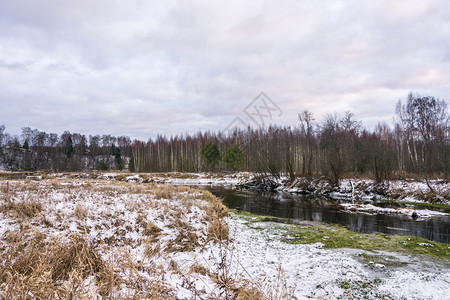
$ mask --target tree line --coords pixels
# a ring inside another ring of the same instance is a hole
[[[287,173],[291,178],[298,176],[327,178],[330,182],[336,183],[344,176],[368,176],[380,181],[412,175],[419,176],[427,180],[434,176],[448,179],[450,168],[450,128],[446,102],[430,96],[414,95],[410,92],[405,103],[399,100],[396,105],[395,120],[393,126],[380,122],[373,131],[366,130],[350,111],[343,115],[329,114],[317,121],[310,111],[299,112],[299,123],[295,126],[282,126],[272,125],[267,127],[238,129],[228,133],[207,131],[169,137],[160,135],[147,141],[133,140],[125,136],[115,137],[108,135],[87,137],[81,134],[65,132],[61,135],[23,128],[21,137],[6,134],[4,125],[0,127],[0,162],[7,170],[30,170],[73,171],[99,169],[127,169],[132,172],[161,172],[246,171],[265,173],[277,177]]]
[[[5,130],[5,125],[0,125],[0,166],[7,170],[18,171],[34,171],[38,170],[55,171],[76,171],[96,169],[106,170],[109,169],[123,169],[125,165],[127,156],[130,156],[131,150],[131,141],[129,137],[124,136],[116,137],[109,135],[91,135],[87,136],[77,133],[71,133],[67,131],[60,135],[53,133],[48,133],[26,127],[22,128],[21,136],[8,134]]]

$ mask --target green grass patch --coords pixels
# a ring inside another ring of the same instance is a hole
[[[398,201],[385,199],[378,199],[375,201],[380,201],[387,202],[400,205],[407,205],[425,209],[436,209],[443,210],[446,212],[450,213],[450,205],[446,204],[433,203],[417,202]]]
[[[431,208],[429,209],[435,208],[442,209],[446,211],[446,212],[450,212],[450,205],[444,204],[434,204],[430,203],[412,202],[398,202],[401,204],[410,205],[423,208]]]
[[[394,252],[402,252],[410,254],[421,254],[440,259],[450,260],[450,244],[446,243],[440,243],[417,237],[401,235],[375,234],[364,234],[351,231],[342,226],[320,223],[316,225],[278,225],[276,227],[284,242],[292,244],[311,244],[320,242],[327,248],[331,249],[336,248],[346,248],[361,249],[370,251],[379,250]],[[254,215],[247,212],[238,212],[230,210],[245,220],[249,226],[253,228],[251,225],[257,222],[270,221],[275,218]]]
[[[320,242],[324,244],[324,248],[347,248],[362,249],[371,251],[375,250],[379,250],[403,252],[411,254],[422,254],[437,258],[450,259],[450,244],[440,243],[417,237],[400,235],[374,234],[363,234],[350,231],[342,226],[334,225],[322,225],[318,226],[291,226],[286,229],[286,236],[285,241],[293,244],[304,243],[313,243]]]
[[[362,263],[368,264],[372,263],[373,264],[381,264],[387,267],[401,267],[407,265],[407,263],[405,262],[399,261],[396,257],[388,255],[382,255],[365,253],[361,253],[357,255],[357,257]]]
[[[255,215],[245,211],[242,211],[234,209],[228,209],[228,211],[235,214],[240,216],[240,218],[246,221],[246,224],[250,224],[263,221],[265,217],[263,216]]]
[[[368,280],[364,281],[360,280],[342,280],[338,281],[339,287],[346,291],[343,295],[336,299],[393,299],[385,295],[379,294],[381,293],[376,292],[376,287],[382,282],[381,279],[376,278],[373,280]]]

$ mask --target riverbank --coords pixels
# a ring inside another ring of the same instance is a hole
[[[282,177],[277,179],[272,177],[261,177],[255,176],[252,180],[248,181],[245,186],[252,188],[276,191],[281,191],[291,193],[310,194],[338,200],[346,200],[356,202],[369,202],[375,200],[380,200],[387,199],[400,202],[436,203],[450,205],[450,183],[443,180],[432,180],[428,182],[433,189],[432,193],[426,182],[418,180],[395,180],[378,183],[373,180],[366,179],[348,178],[340,180],[338,185],[332,185],[326,180],[321,178],[317,179],[296,178],[292,180],[287,177]]]
[[[256,216],[229,213],[220,200],[208,192],[184,186],[178,186],[82,178],[57,178],[44,176],[40,181],[26,180],[0,181],[1,204],[0,209],[0,298],[71,298],[86,298],[107,297],[113,299],[131,298],[150,299],[223,299],[238,296],[242,299],[294,299],[318,298],[329,299],[365,298],[370,299],[444,299],[450,292],[449,245],[424,242],[406,237],[397,237],[416,249],[425,248],[427,256],[410,252],[383,252],[398,250],[390,247],[370,249],[376,251],[334,249],[332,234],[319,228],[264,222]],[[345,239],[370,242],[374,237],[348,232]],[[432,250],[447,251],[443,256],[430,255]]]
[[[450,183],[440,180],[431,180],[430,184],[435,192],[430,191],[425,181],[412,180],[400,180],[385,182],[380,184],[368,179],[342,179],[338,186],[330,185],[328,181],[322,179],[308,180],[304,178],[297,178],[292,181],[287,176],[276,179],[268,177],[261,177],[254,173],[244,172],[228,173],[122,173],[105,172],[101,173],[91,172],[89,173],[56,173],[46,175],[53,178],[73,178],[100,179],[142,183],[160,183],[176,185],[215,185],[274,191],[296,194],[305,194],[334,200],[341,205],[341,209],[355,212],[371,214],[400,214],[419,219],[450,215]]]
[[[422,219],[450,215],[450,183],[443,180],[431,180],[429,183],[433,190],[432,192],[425,181],[413,180],[400,180],[378,183],[373,180],[348,178],[340,180],[339,185],[331,185],[327,180],[321,179],[308,180],[305,178],[296,178],[292,180],[286,177],[282,177],[277,179],[269,177],[255,177],[242,185],[246,188],[310,195],[334,200],[339,203],[341,208],[348,211],[371,214],[396,214],[407,215],[414,219]]]
[[[277,179],[248,172],[224,173],[137,173],[115,172],[87,172],[53,173],[38,172],[37,175],[52,178],[69,178],[114,180],[127,182],[146,183],[159,183],[175,185],[218,185],[296,194],[303,194],[330,199],[339,203],[341,209],[346,211],[376,215],[377,214],[401,214],[416,219],[430,218],[450,215],[450,183],[443,180],[431,180],[429,183],[433,189],[432,193],[425,181],[409,179],[377,183],[373,180],[349,178],[341,180],[338,186],[334,186],[324,179],[307,180],[306,178],[296,178],[292,180],[285,175]],[[31,174],[22,172],[0,172],[0,179],[15,178],[24,178]]]

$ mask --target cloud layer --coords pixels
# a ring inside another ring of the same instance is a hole
[[[369,129],[379,121],[391,122],[396,101],[411,91],[446,99],[450,88],[450,4],[446,1],[330,1],[188,1],[87,1],[39,1],[3,0],[0,5],[0,124],[5,124],[8,131],[19,132],[22,125],[58,133],[66,130],[88,134],[105,133],[141,138],[154,137],[157,133],[168,134],[224,129],[237,116],[244,117],[244,108],[263,90],[283,111],[282,117],[272,120],[278,124],[293,125],[297,122],[297,113],[305,109],[312,111],[318,120],[326,112],[351,110]]]

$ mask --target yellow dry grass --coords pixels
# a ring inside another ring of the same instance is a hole
[[[268,288],[239,274],[232,273],[228,247],[231,241],[227,223],[228,211],[221,201],[209,192],[184,186],[173,186],[144,183],[129,183],[121,181],[87,180],[79,181],[73,173],[74,179],[46,179],[40,182],[28,181],[0,182],[0,214],[17,225],[0,236],[0,299],[91,299],[100,297],[108,299],[177,299],[177,292],[167,279],[176,276],[183,282],[183,288],[191,292],[192,297],[211,299],[288,299],[289,297],[267,297]],[[191,253],[208,250],[209,245],[220,245],[221,250],[216,264],[209,266],[195,262],[182,267],[173,260],[163,260],[180,252]],[[93,195],[106,206],[115,204],[119,199],[127,211],[103,210],[97,217],[84,202],[85,195]],[[114,235],[98,240],[89,235],[92,230],[114,230]],[[137,260],[129,250],[142,245],[144,260]],[[213,286],[209,291],[197,289],[196,284],[198,280],[210,282]],[[135,223],[126,225],[125,211],[135,212]],[[127,233],[138,233],[141,238],[137,241],[127,238]],[[104,224],[97,222],[94,228],[86,220],[104,220]],[[77,223],[76,230],[70,229],[68,222]],[[156,218],[151,211],[160,211]],[[55,207],[67,207],[71,209],[60,210]]]
[[[0,211],[7,215],[11,215],[12,217],[19,218],[32,218],[39,214],[42,210],[42,206],[41,203],[33,199],[22,201],[12,201],[11,202],[9,198],[7,202],[6,200],[0,207]]]

